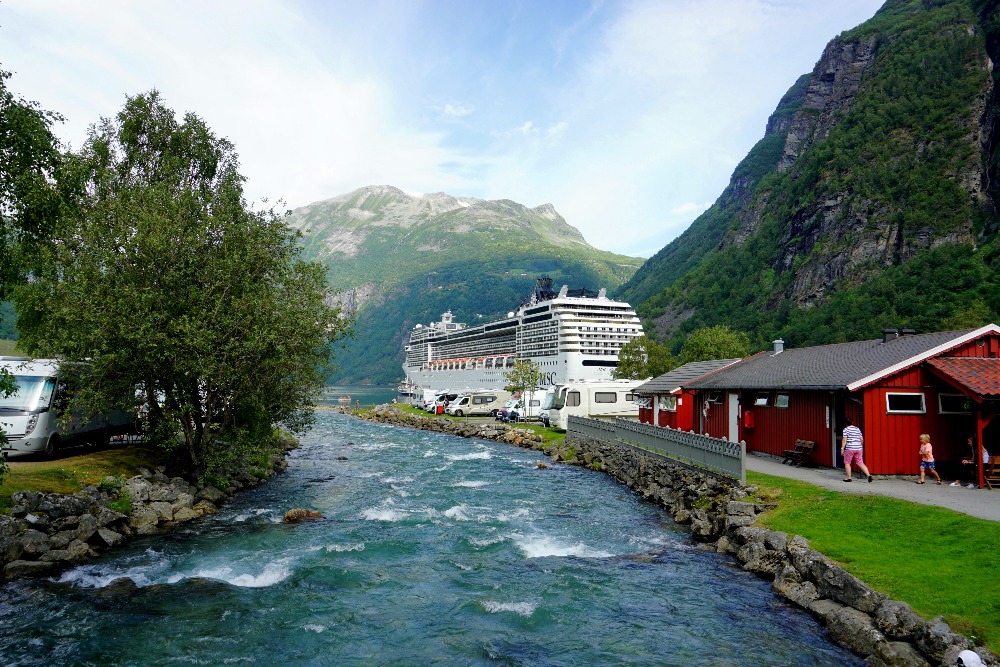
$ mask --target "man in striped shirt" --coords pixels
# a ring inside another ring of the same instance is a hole
[[[844,461],[846,476],[843,482],[851,482],[852,467],[852,463],[856,464],[861,471],[866,475],[869,483],[873,482],[873,479],[863,460],[863,435],[860,429],[854,425],[852,420],[848,418],[843,433],[841,451]]]

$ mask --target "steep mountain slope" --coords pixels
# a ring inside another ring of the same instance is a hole
[[[442,312],[451,309],[458,320],[473,323],[506,314],[530,293],[536,277],[545,273],[561,283],[577,287],[618,287],[633,274],[643,260],[596,250],[548,204],[531,209],[510,200],[487,201],[444,194],[412,195],[392,186],[370,186],[292,211],[288,223],[303,232],[305,256],[325,262],[330,282],[345,307],[356,314],[355,336],[337,356],[339,369],[335,381],[389,383],[400,379],[403,347],[414,324],[437,320]]]
[[[881,327],[900,325],[925,330],[975,325],[996,319],[1000,304],[999,253],[994,195],[996,96],[990,53],[995,55],[997,3],[974,0],[889,0],[871,20],[829,43],[811,75],[793,85],[768,124],[767,134],[737,169],[727,190],[685,233],[650,260],[620,292],[633,301],[658,337],[678,341],[687,332],[704,325],[725,323],[748,332],[762,343],[779,335],[795,346],[873,337]]]

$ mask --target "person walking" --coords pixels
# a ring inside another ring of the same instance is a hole
[[[863,460],[863,435],[860,429],[849,418],[845,420],[847,425],[843,431],[841,451],[844,460],[845,472],[846,474],[844,482],[852,482],[852,463],[856,464],[861,471],[866,475],[869,483],[873,482],[873,478]]]
[[[940,476],[936,471],[933,453],[933,448],[930,442],[930,438],[929,434],[922,434],[919,436],[920,446],[919,450],[920,460],[920,472],[918,484],[925,484],[925,471],[928,471],[935,476],[937,486],[942,484]]]

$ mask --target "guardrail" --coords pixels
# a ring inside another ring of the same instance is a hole
[[[607,421],[572,416],[568,418],[567,431],[602,440],[608,440],[664,456],[684,464],[701,468],[738,480],[743,485],[746,481],[746,444],[694,433],[622,419]]]

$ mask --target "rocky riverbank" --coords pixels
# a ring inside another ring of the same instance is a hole
[[[3,579],[51,576],[65,568],[83,563],[135,536],[168,532],[177,525],[217,511],[222,503],[242,489],[257,486],[266,479],[247,470],[237,472],[217,482],[222,489],[210,483],[169,476],[161,469],[156,471],[145,470],[130,479],[106,478],[99,486],[90,486],[75,494],[59,494],[24,491],[13,494],[11,515],[0,515],[0,566]],[[299,445],[289,438],[281,441],[271,457],[269,474],[283,470],[287,465],[285,458],[288,451]]]
[[[543,451],[554,461],[579,465],[606,472],[642,496],[666,509],[678,523],[688,526],[694,540],[705,547],[736,557],[744,569],[770,580],[777,594],[811,612],[826,626],[833,640],[866,658],[872,667],[955,665],[960,650],[975,650],[987,665],[1000,665],[996,655],[951,630],[941,617],[926,621],[915,614],[906,603],[888,599],[817,551],[810,548],[807,539],[755,526],[757,515],[775,506],[755,499],[756,489],[627,445],[570,434],[560,443],[545,445],[541,436],[529,430],[485,422],[465,422],[408,414],[388,405],[357,414],[361,417],[383,423],[504,442]]]

